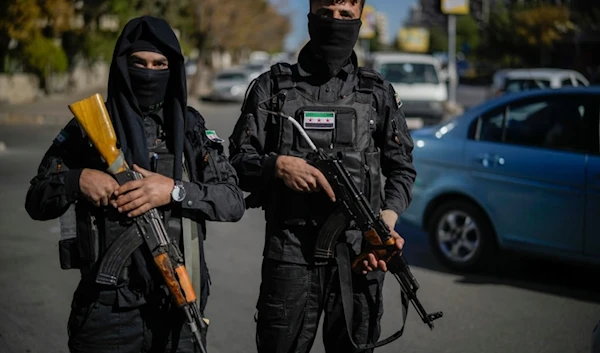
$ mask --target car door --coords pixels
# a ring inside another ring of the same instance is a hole
[[[587,180],[585,218],[585,231],[584,254],[591,256],[600,256],[600,152],[599,122],[600,118],[600,95],[595,95],[592,101],[594,102],[590,112],[593,128],[589,128],[589,133],[590,147],[593,151],[589,154],[587,173]]]
[[[586,152],[585,141],[579,136],[585,129],[585,121],[580,112],[582,103],[579,96],[552,94],[513,102],[481,116],[475,122],[465,149],[473,177],[478,184],[494,220],[498,236],[505,240],[547,249],[556,249],[581,253],[583,245],[583,219],[585,199],[585,178]]]

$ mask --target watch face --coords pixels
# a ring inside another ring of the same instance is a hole
[[[182,202],[185,197],[185,189],[181,186],[178,185],[174,187],[172,194],[173,200],[177,202]]]

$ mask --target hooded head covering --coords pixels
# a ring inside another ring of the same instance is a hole
[[[116,44],[110,70],[108,84],[107,108],[117,135],[119,144],[124,153],[127,162],[130,166],[136,164],[145,169],[150,169],[148,148],[145,135],[143,112],[131,86],[141,81],[149,81],[154,79],[150,71],[147,77],[140,75],[131,75],[128,66],[128,56],[132,53],[138,51],[150,51],[160,53],[167,57],[169,69],[157,74],[167,81],[162,105],[167,142],[175,157],[173,176],[175,180],[181,180],[182,174],[182,156],[184,145],[184,134],[187,100],[186,78],[183,57],[179,42],[170,26],[164,19],[148,16],[142,16],[131,20],[125,26]]]

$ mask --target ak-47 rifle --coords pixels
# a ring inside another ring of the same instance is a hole
[[[96,282],[105,285],[115,285],[122,268],[128,258],[137,248],[145,243],[152,255],[154,262],[162,276],[174,302],[185,314],[187,322],[193,334],[193,340],[202,353],[206,352],[202,342],[200,329],[206,329],[207,323],[201,314],[196,301],[197,297],[184,264],[183,256],[177,247],[170,241],[163,223],[156,209],[152,209],[135,218],[133,225],[110,246],[99,267]],[[91,142],[108,165],[107,171],[114,176],[120,185],[129,181],[144,178],[141,174],[130,169],[124,158],[122,151],[117,146],[117,138],[101,94],[95,94],[90,97],[69,105],[71,111]]]
[[[322,172],[332,187],[336,197],[337,206],[320,229],[314,255],[316,261],[326,262],[335,257],[335,249],[337,241],[341,233],[349,228],[352,220],[361,232],[367,243],[366,249],[352,261],[351,268],[357,273],[361,272],[361,264],[372,252],[378,260],[385,260],[389,272],[397,279],[403,292],[408,298],[415,308],[423,322],[433,330],[433,321],[442,317],[443,312],[427,313],[417,297],[416,293],[419,288],[419,284],[411,272],[406,260],[396,247],[395,242],[388,227],[378,215],[376,215],[363,193],[358,187],[351,175],[340,160],[328,155],[322,149],[317,148],[300,124],[293,117],[287,116],[280,112],[271,111],[260,108],[264,112],[287,119],[298,130],[313,152],[308,158],[308,162]],[[341,289],[344,311],[348,332],[351,333],[352,303],[351,288]],[[356,345],[359,349],[367,349],[388,344],[402,335],[403,327],[401,331],[376,344]],[[351,282],[350,269],[342,262],[338,261],[339,274],[342,281]],[[346,252],[348,248],[338,247],[338,251]]]

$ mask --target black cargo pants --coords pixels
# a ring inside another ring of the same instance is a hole
[[[194,347],[193,336],[180,310],[170,303],[169,297],[165,295],[156,295],[149,298],[147,303],[140,307],[134,308],[120,308],[115,305],[116,291],[92,291],[82,288],[81,283],[74,295],[71,312],[68,323],[69,339],[68,345],[71,353],[196,353],[201,352]],[[206,348],[206,332],[203,332],[202,337]]]
[[[324,346],[327,353],[350,353],[356,351],[348,338],[340,293],[340,288],[336,265],[316,266],[299,265],[264,259],[262,267],[262,280],[257,307],[257,326],[256,337],[258,353],[308,353],[314,342],[322,312],[324,312],[323,335]],[[373,343],[380,337],[380,321],[383,314],[382,290],[384,273],[377,271],[364,276],[353,274],[353,291],[354,313],[352,326],[354,331],[353,339],[356,344]]]

